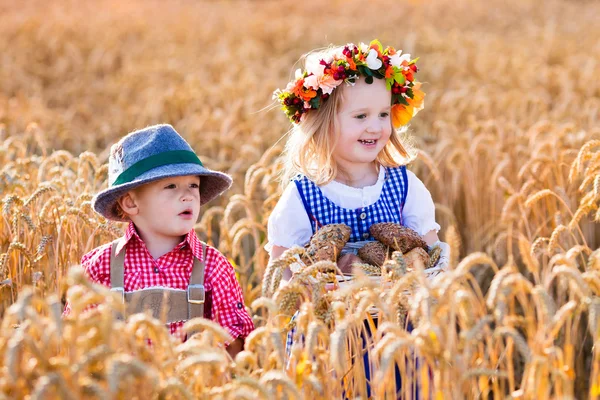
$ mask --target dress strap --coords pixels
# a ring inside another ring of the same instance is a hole
[[[402,204],[403,206],[406,202],[407,195],[408,189],[408,180],[406,167],[404,164],[401,168],[402,174],[404,180],[402,190]]]
[[[294,182],[300,195],[303,205],[308,216],[311,221],[311,227],[314,233],[322,226],[319,222],[318,220],[312,213],[309,205],[304,194],[304,192],[301,181],[297,178]]]

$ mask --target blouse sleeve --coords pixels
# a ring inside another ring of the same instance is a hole
[[[301,199],[296,185],[292,182],[286,188],[277,204],[271,214],[268,220],[268,242],[264,248],[270,253],[274,245],[289,248],[295,245],[302,246],[309,242],[312,235],[312,227],[308,216]]]
[[[404,225],[414,230],[422,236],[432,230],[439,231],[441,226],[435,222],[435,206],[430,193],[421,180],[412,172],[407,169],[408,185],[408,190],[405,204],[402,213]]]

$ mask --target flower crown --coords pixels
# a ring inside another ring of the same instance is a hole
[[[408,123],[423,107],[425,93],[420,90],[421,83],[414,80],[414,75],[418,70],[416,63],[418,59],[411,59],[409,54],[403,54],[391,47],[384,48],[378,40],[374,40],[368,45],[362,43],[358,45],[350,44],[338,49],[331,55],[319,60],[307,58],[305,71],[298,69],[295,75],[295,79],[289,83],[284,91],[277,89],[272,96],[281,104],[284,111],[292,123],[297,124],[301,122],[308,111],[319,108],[335,89],[344,82],[353,86],[362,74],[367,84],[371,84],[374,78],[385,79],[387,89],[392,91],[392,107],[391,114],[393,127],[397,128]]]

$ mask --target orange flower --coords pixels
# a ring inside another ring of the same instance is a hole
[[[379,58],[382,58],[383,45],[376,39],[372,41],[371,42],[369,46],[370,49],[374,49],[377,53]]]
[[[349,65],[350,70],[351,70],[355,71],[357,68],[355,63],[352,57],[347,57],[347,61]]]
[[[296,82],[296,84],[292,90],[292,94],[293,93],[298,97],[305,101],[309,101],[313,98],[316,97],[317,93],[316,91],[312,89],[308,89],[304,88],[304,79],[301,79]]]
[[[413,99],[407,99],[407,100],[415,109],[415,114],[423,108],[423,106],[425,94],[424,92],[420,90],[421,84],[421,82],[416,82],[418,83],[415,83],[412,89],[413,93]]]
[[[291,92],[297,96],[300,96],[301,91],[302,93],[304,83],[304,79],[299,79],[296,83],[291,91]]]
[[[305,101],[309,101],[313,98],[316,97],[317,93],[315,90],[311,89],[303,89],[300,95],[299,96]]]
[[[407,124],[413,116],[413,109],[414,109],[412,105],[407,106],[400,104],[396,104],[392,106],[391,113],[393,127],[397,129],[402,126]]]
[[[421,84],[422,83],[418,82],[413,86],[413,99],[407,98],[408,106],[401,104],[397,104],[393,106],[391,111],[392,123],[395,129],[405,125],[421,110],[424,108],[424,101],[425,93],[420,90]]]
[[[388,79],[393,77],[394,75],[394,70],[393,66],[389,65],[386,69],[385,74],[385,78]]]

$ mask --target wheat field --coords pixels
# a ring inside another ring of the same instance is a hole
[[[398,365],[403,382],[400,397],[410,399],[414,382],[423,399],[600,399],[600,27],[600,3],[594,1],[544,0],[306,1],[99,1],[0,2],[0,398],[317,399],[367,397],[360,354],[365,328],[374,333],[366,341],[376,368],[371,384],[372,399],[394,398],[394,365]],[[295,248],[278,262],[267,267],[266,222],[280,194],[280,154],[289,126],[282,113],[272,109],[271,92],[286,84],[301,53],[331,44],[365,41],[375,38],[419,57],[426,107],[410,125],[411,142],[417,157],[410,167],[432,192],[442,238],[451,245],[451,270],[436,281],[427,281],[422,270],[407,272],[397,258],[386,261],[388,285],[376,285],[366,276],[332,293],[324,290],[325,261],[310,266],[279,290],[282,269],[294,261]],[[190,142],[206,166],[232,174],[235,183],[228,193],[204,207],[196,227],[199,236],[231,258],[257,329],[246,339],[245,350],[232,360],[220,344],[229,335],[219,326],[206,320],[190,320],[186,329],[202,332],[183,344],[174,342],[161,322],[141,313],[121,322],[113,314],[122,307],[107,289],[87,282],[78,263],[85,252],[120,235],[124,227],[93,213],[90,201],[107,183],[108,146],[127,132],[154,123],[170,123]],[[284,345],[290,317],[299,308],[296,331],[303,336],[286,356]],[[70,318],[60,317],[67,292],[74,305]],[[414,326],[412,333],[402,329],[408,317]],[[94,303],[102,304],[91,312],[84,310]]]

